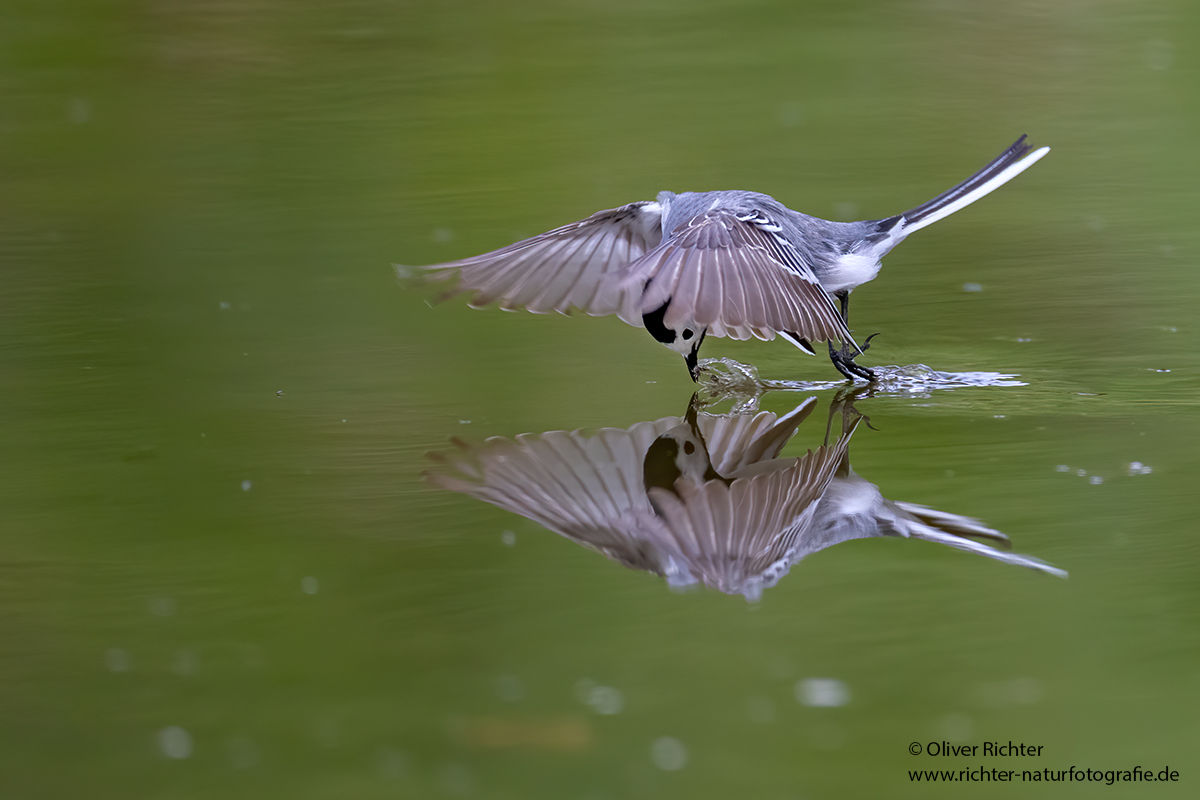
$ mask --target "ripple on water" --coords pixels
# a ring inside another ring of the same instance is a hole
[[[875,394],[924,395],[936,390],[946,391],[961,388],[1027,386],[1017,375],[992,372],[942,372],[921,364],[901,366],[875,366],[876,381],[871,388]],[[734,397],[755,397],[769,391],[813,391],[846,387],[846,381],[795,381],[760,379],[756,367],[726,358],[701,360],[697,376],[702,390],[719,398]]]

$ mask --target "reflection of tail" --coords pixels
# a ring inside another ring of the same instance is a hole
[[[896,536],[934,542],[970,552],[1010,564],[1034,569],[1064,578],[1068,573],[1033,557],[1011,553],[972,539],[981,538],[1008,544],[1008,538],[1002,533],[987,527],[975,519],[910,503],[889,501],[882,496],[877,486],[865,480],[849,469],[847,465],[830,484],[814,520],[814,526],[820,529],[819,539],[831,542],[871,536]]]
[[[994,559],[1008,564],[1031,568],[1066,579],[1069,573],[1033,557],[1004,551],[966,537],[987,538],[1009,544],[1009,538],[1001,532],[988,528],[974,519],[909,503],[898,502],[894,504],[904,515],[906,524],[899,525],[898,535],[935,542]]]

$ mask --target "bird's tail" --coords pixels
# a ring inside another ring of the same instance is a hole
[[[1050,148],[1045,147],[1035,150],[1026,141],[1026,135],[1022,135],[1019,139],[995,159],[969,178],[938,196],[898,216],[878,221],[878,229],[900,234],[897,239],[931,224],[963,208],[995,190],[1026,170],[1049,152]]]

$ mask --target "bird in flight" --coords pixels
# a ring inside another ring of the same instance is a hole
[[[875,380],[875,372],[854,362],[870,345],[870,336],[859,346],[848,327],[849,293],[878,275],[881,258],[908,235],[967,206],[1016,177],[1049,152],[1048,146],[1033,150],[1024,136],[964,182],[920,205],[888,218],[845,223],[829,221],[794,211],[765,194],[739,190],[675,193],[664,191],[653,201],[642,201],[598,212],[586,218],[485,254],[425,267],[431,280],[458,279],[452,294],[466,293],[473,308],[495,303],[506,310],[526,309],[535,313],[582,311],[595,316],[614,314],[629,324],[644,327],[658,341],[681,355],[696,381],[700,346],[706,336],[769,340],[778,335],[809,354],[815,354],[812,342],[826,341],[832,363],[847,379]]]

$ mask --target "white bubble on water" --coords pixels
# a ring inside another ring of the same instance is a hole
[[[594,686],[590,691],[586,702],[600,715],[612,715],[622,712],[624,705],[624,697],[622,692],[615,688],[607,686]]]
[[[130,668],[130,658],[128,654],[124,649],[117,647],[110,647],[105,654],[105,663],[108,669],[115,673],[122,673],[127,672]]]
[[[166,757],[174,759],[184,759],[191,756],[193,749],[192,735],[182,727],[174,726],[169,726],[159,731],[157,737],[159,749]]]
[[[803,705],[811,707],[839,707],[850,703],[850,691],[848,685],[839,680],[830,678],[808,678],[797,682],[795,686],[796,699]]]
[[[651,746],[651,759],[658,768],[665,771],[676,771],[682,769],[687,764],[688,756],[686,747],[680,740],[669,736],[663,736],[655,740]]]

